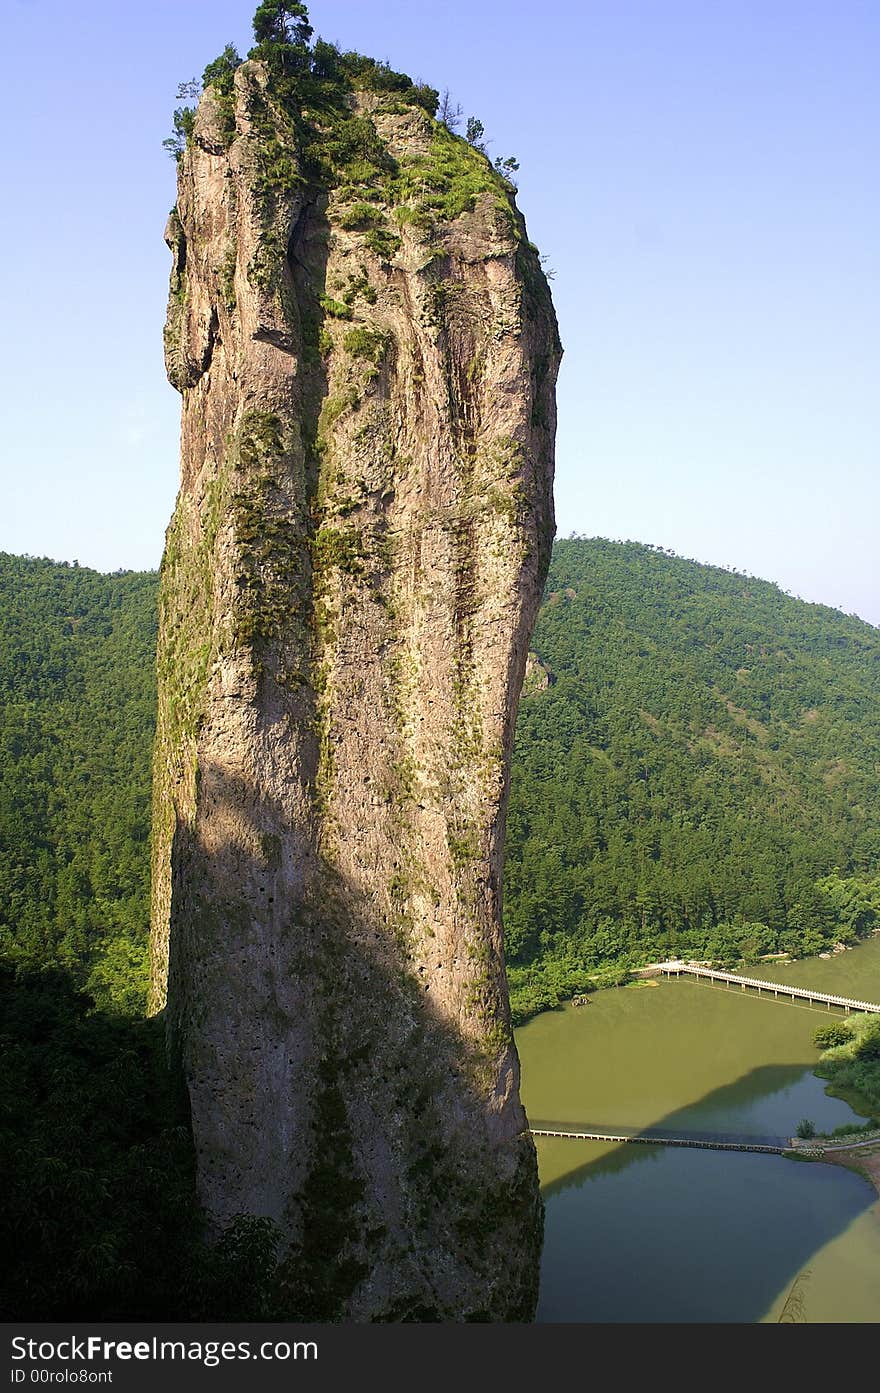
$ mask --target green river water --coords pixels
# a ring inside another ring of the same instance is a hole
[[[537,1138],[546,1219],[539,1322],[777,1322],[785,1304],[807,1322],[872,1322],[880,1320],[880,1198],[864,1178],[834,1165],[798,1163],[778,1156]],[[595,993],[588,1006],[544,1013],[517,1031],[524,1101],[530,1118],[621,1128],[657,1127],[717,1133],[791,1136],[802,1117],[827,1131],[857,1116],[847,1102],[825,1094],[825,1083],[811,1072],[818,1055],[810,1040],[817,1025],[843,1014],[689,980],[663,980]],[[746,973],[880,1003],[880,936],[829,961],[815,959]]]

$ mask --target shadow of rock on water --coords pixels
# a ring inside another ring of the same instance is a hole
[[[876,1198],[867,1182],[851,1174],[842,1183],[829,1166],[800,1164],[780,1156],[628,1144],[600,1150],[603,1144],[560,1140],[541,1143],[541,1156],[559,1155],[558,1148],[578,1148],[591,1158],[543,1188],[547,1211],[538,1321],[659,1322],[759,1322],[816,1253],[844,1231]],[[707,1095],[696,1104],[657,1120],[665,1132],[695,1131],[695,1118],[722,1117],[788,1088],[803,1072],[803,1066],[764,1066]]]

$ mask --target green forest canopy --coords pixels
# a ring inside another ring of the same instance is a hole
[[[777,951],[803,955],[869,933],[880,921],[880,632],[857,618],[792,598],[767,582],[702,565],[641,544],[571,538],[557,541],[517,728],[507,835],[504,924],[516,1020],[642,961],[679,952],[733,962]],[[106,1008],[136,1014],[144,1001],[148,915],[150,756],[155,707],[156,574],[102,575],[78,566],[4,555],[0,557],[0,954],[15,965],[64,968]]]
[[[155,712],[155,664],[157,577],[155,573],[100,574],[83,567],[0,554],[0,956],[29,969],[50,966],[66,969],[104,1005],[142,1012],[145,996],[149,885],[150,768]]]
[[[596,971],[677,954],[752,961],[764,953],[808,954],[869,932],[880,920],[880,632],[860,619],[790,597],[769,583],[686,560],[648,545],[572,538],[558,541],[532,645],[540,663],[526,683],[517,729],[506,853],[506,937],[515,1012],[520,1018],[586,985]]]

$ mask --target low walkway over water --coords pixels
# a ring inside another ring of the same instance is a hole
[[[855,1000],[809,988],[802,988],[787,984],[770,982],[746,977],[682,961],[674,960],[653,965],[641,970],[641,974],[658,973],[669,976],[689,975],[725,983],[729,986],[739,985],[742,991],[757,989],[759,994],[773,993],[774,997],[784,996],[789,998],[806,1000],[812,1004],[821,1003],[844,1008],[847,1012],[854,1011],[880,1013],[880,1005],[868,1002]]]
[[[529,1125],[533,1135],[539,1136],[624,1143],[635,1143],[730,1151],[780,1154],[791,1146],[787,1138],[763,1136],[759,1137],[736,1134],[719,1134],[666,1130],[658,1128],[617,1128],[540,1120],[536,1120]]]

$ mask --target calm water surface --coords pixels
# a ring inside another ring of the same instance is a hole
[[[538,1321],[777,1321],[787,1299],[807,1321],[880,1321],[880,1199],[864,1179],[837,1167],[792,1162],[779,1157],[538,1138],[539,1161],[547,1212]],[[826,1095],[824,1082],[811,1073],[818,1053],[810,1041],[815,1028],[836,1013],[682,979],[597,992],[587,1008],[547,1012],[516,1032],[523,1068],[523,1096],[530,1118],[585,1124],[789,1136],[806,1116],[826,1131],[858,1116],[846,1102]],[[748,974],[880,1002],[880,937],[830,961],[813,960]]]

